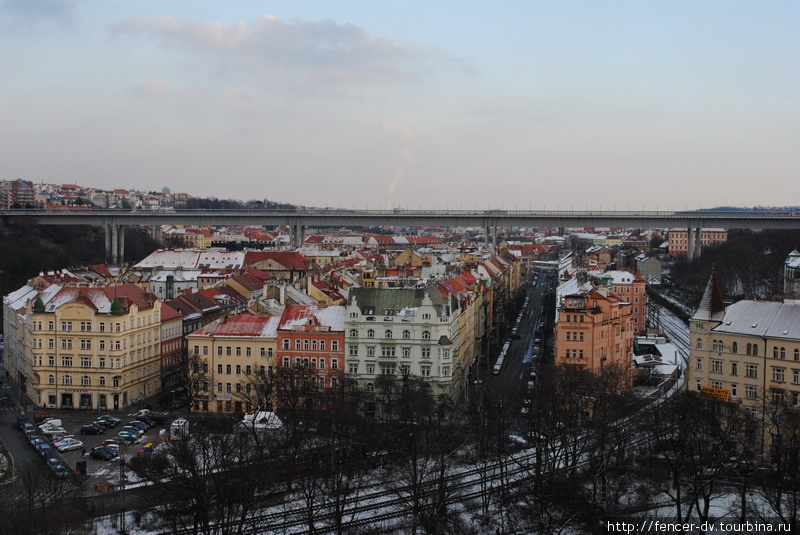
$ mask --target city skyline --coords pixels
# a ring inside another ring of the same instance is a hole
[[[0,129],[1,178],[157,190],[165,185],[198,196],[245,199],[258,198],[314,206],[440,208],[530,208],[678,209],[730,205],[783,205],[795,192],[790,185],[799,161],[791,144],[798,113],[790,104],[797,74],[785,68],[798,41],[792,26],[799,8],[788,4],[711,3],[701,6],[683,1],[667,5],[515,3],[501,5],[439,3],[434,5],[303,2],[299,4],[179,2],[169,4],[6,0],[0,3],[0,60],[6,66],[0,92],[6,103]]]

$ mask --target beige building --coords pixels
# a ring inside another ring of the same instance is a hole
[[[788,407],[800,407],[800,306],[792,301],[770,302],[743,300],[725,307],[716,277],[712,274],[699,307],[690,321],[690,361],[686,376],[687,388],[698,391],[705,389],[724,399],[741,402],[757,414],[771,405],[777,404]]]
[[[7,296],[4,301],[6,332],[13,333],[12,349],[6,356],[6,368],[34,405],[47,408],[119,409],[160,392],[161,347],[160,342],[160,300],[130,283],[116,286],[99,288],[51,286],[40,291],[27,286]]]
[[[218,412],[222,413],[249,412],[254,409],[265,409],[269,407],[253,407],[251,391],[255,374],[261,373],[270,374],[275,370],[275,355],[277,340],[277,329],[281,317],[259,317],[247,315],[220,318],[188,335],[187,342],[190,357],[197,356],[202,360],[207,370],[207,383],[192,401],[194,410],[200,412]]]

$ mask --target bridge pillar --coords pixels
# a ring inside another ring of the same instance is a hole
[[[110,259],[112,254],[111,231],[109,223],[104,223],[103,226],[104,230],[105,250],[105,260],[107,263]]]
[[[297,247],[301,247],[304,246],[305,240],[305,236],[306,226],[301,224],[297,226],[299,230],[298,235],[298,243]]]
[[[120,264],[124,263],[124,259],[125,255],[124,256],[125,246],[125,235],[126,227],[123,225],[119,225],[119,249],[118,256]]]
[[[702,227],[699,223],[696,229],[695,244],[695,256],[699,259],[701,255],[702,245]]]
[[[690,226],[687,233],[688,242],[687,253],[687,260],[691,262],[694,258],[694,228]]]
[[[485,235],[484,245],[487,250],[489,246],[490,232],[490,228],[487,224],[484,229]]]
[[[493,238],[492,247],[493,251],[497,251],[497,226],[495,223],[493,230]]]
[[[118,239],[119,229],[117,224],[111,224],[111,261],[114,265],[118,263],[118,252],[119,250]]]

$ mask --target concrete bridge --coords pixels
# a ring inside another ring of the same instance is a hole
[[[57,225],[93,225],[105,227],[106,249],[113,263],[124,260],[125,227],[129,226],[180,225],[218,226],[230,225],[289,226],[292,246],[302,245],[307,228],[330,227],[379,226],[412,227],[440,226],[449,227],[479,227],[484,229],[486,244],[496,243],[497,227],[611,227],[634,228],[684,228],[688,230],[688,255],[690,259],[699,254],[701,230],[705,228],[800,229],[800,214],[783,211],[687,211],[683,212],[663,211],[591,211],[451,210],[351,210],[329,209],[267,210],[184,210],[170,211],[87,210],[0,209],[0,221],[3,225],[14,224]]]

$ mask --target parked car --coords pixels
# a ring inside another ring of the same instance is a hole
[[[30,423],[30,419],[27,416],[23,415],[19,415],[17,416],[16,425],[18,430],[23,430],[24,426],[24,424],[29,423]]]
[[[59,464],[54,464],[50,466],[51,469],[56,477],[61,478],[66,478],[71,475],[71,471],[62,463],[57,463]]]
[[[127,444],[131,444],[135,442],[138,438],[134,433],[125,431],[121,431],[118,435],[119,439]]]
[[[35,426],[32,423],[28,422],[23,423],[23,424],[21,429],[25,435],[35,434],[37,430]]]
[[[52,417],[48,417],[41,421],[39,425],[40,428],[44,426],[55,426],[59,427],[63,425],[61,419],[51,418]]]
[[[47,413],[43,412],[34,412],[32,415],[34,424],[35,423],[40,423],[42,422],[50,416]]]
[[[152,415],[148,415],[146,416],[138,418],[145,423],[146,423],[151,427],[155,426],[158,423]]]
[[[104,446],[107,450],[111,452],[115,455],[119,455],[120,448],[120,444],[113,443],[111,444],[104,445]]]
[[[53,448],[49,445],[45,443],[43,443],[36,446],[37,453],[42,457],[45,457],[49,456],[54,453]]]
[[[52,444],[57,447],[59,444],[65,441],[72,440],[76,440],[77,438],[73,435],[62,435],[57,438],[53,436]]]
[[[103,447],[111,444],[120,444],[121,440],[117,438],[111,438],[109,439],[105,439],[102,443]]]
[[[97,427],[104,431],[111,426],[107,425],[107,423],[99,420],[97,420],[92,423],[93,424],[89,424]]]
[[[154,446],[154,443],[148,443],[143,446],[137,450],[137,455],[143,454],[151,452]]]
[[[62,427],[49,427],[44,429],[40,429],[40,433],[49,436],[47,437],[60,433],[66,433],[66,430]]]
[[[147,431],[151,426],[148,424],[140,420],[136,420],[129,423],[129,425],[134,425],[132,426],[138,427],[144,431]]]
[[[46,441],[41,438],[37,436],[32,436],[30,440],[30,443],[33,448],[38,451],[38,447],[41,445],[47,445]]]
[[[84,444],[82,441],[75,439],[67,439],[59,443],[57,446],[56,446],[59,452],[63,452],[70,451],[82,448]]]
[[[104,460],[112,460],[116,455],[103,446],[99,446],[92,449],[89,456],[93,459]]]
[[[128,431],[136,435],[137,438],[142,436],[144,433],[144,431],[136,426],[126,425],[127,426],[123,427],[123,431]]]
[[[88,425],[83,425],[80,429],[81,434],[88,434],[95,435],[103,433],[103,429],[93,424]]]
[[[112,427],[114,427],[121,422],[121,419],[117,417],[109,415],[104,415],[99,418],[101,420],[107,420],[113,423]]]

